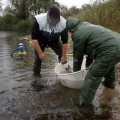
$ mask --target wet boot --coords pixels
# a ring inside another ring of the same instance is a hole
[[[36,50],[34,51],[35,55],[35,59],[33,69],[33,75],[36,77],[40,77],[41,75],[40,76],[41,69],[41,65],[42,61],[40,59],[38,54]]]
[[[115,75],[115,67],[113,67],[113,69],[112,67],[106,75],[105,74],[105,79],[103,83],[102,84],[106,87],[111,89],[115,89],[116,82]]]

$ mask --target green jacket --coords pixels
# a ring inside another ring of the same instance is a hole
[[[114,58],[114,56],[116,57],[120,57],[120,34],[119,34],[101,26],[92,24],[87,22],[82,22],[77,19],[78,18],[70,17],[67,21],[67,23],[66,23],[68,31],[72,32],[72,36],[71,37],[73,41],[73,59],[74,57],[73,70],[75,71],[79,71],[81,68],[82,61],[83,59],[83,55],[85,54],[89,56],[91,58],[95,59],[99,57],[102,57],[103,60],[107,59],[111,59]],[[119,51],[114,51],[114,48],[117,48],[118,50]],[[113,55],[112,53],[117,53]],[[112,55],[112,58],[111,57]]]

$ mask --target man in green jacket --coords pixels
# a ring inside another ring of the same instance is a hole
[[[85,54],[88,55],[88,62],[92,60],[93,58],[94,62],[90,68],[85,78],[85,80],[79,96],[78,105],[80,106],[84,105],[88,105],[92,104],[96,91],[100,84],[103,78],[105,78],[104,82],[104,86],[109,88],[114,89],[115,87],[116,80],[115,79],[115,66],[120,60],[120,34],[117,33],[113,31],[98,25],[96,25],[86,22],[82,22],[77,19],[77,18],[72,17],[68,18],[68,19],[66,24],[68,31],[72,33],[72,36],[71,36],[73,43],[73,58],[77,60],[73,62],[73,70],[76,71],[80,71],[83,58],[84,53]]]

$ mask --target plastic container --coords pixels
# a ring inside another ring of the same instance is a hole
[[[24,52],[25,50],[23,43],[20,43],[19,46],[19,52]]]
[[[60,80],[62,85],[63,85],[70,88],[80,89],[82,86],[86,75],[88,71],[89,67],[87,68],[85,68],[86,58],[87,57],[84,57],[82,65],[81,70],[76,72],[70,73],[61,74],[62,71],[66,71],[65,70],[66,67],[67,69],[68,65],[72,68],[73,68],[73,61],[67,61],[69,62],[63,65],[60,63],[57,65],[56,64],[55,71],[55,72]]]

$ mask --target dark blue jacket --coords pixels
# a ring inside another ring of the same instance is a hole
[[[57,23],[56,26],[50,26],[50,25],[47,19],[47,13],[42,13],[44,14],[40,14],[35,16],[35,20],[31,30],[31,35],[32,39],[37,39],[40,44],[41,44],[41,43],[46,45],[51,44],[55,44],[60,38],[61,37],[62,44],[64,44],[68,43],[68,33],[66,29],[66,20],[62,17],[60,17],[60,22]]]

